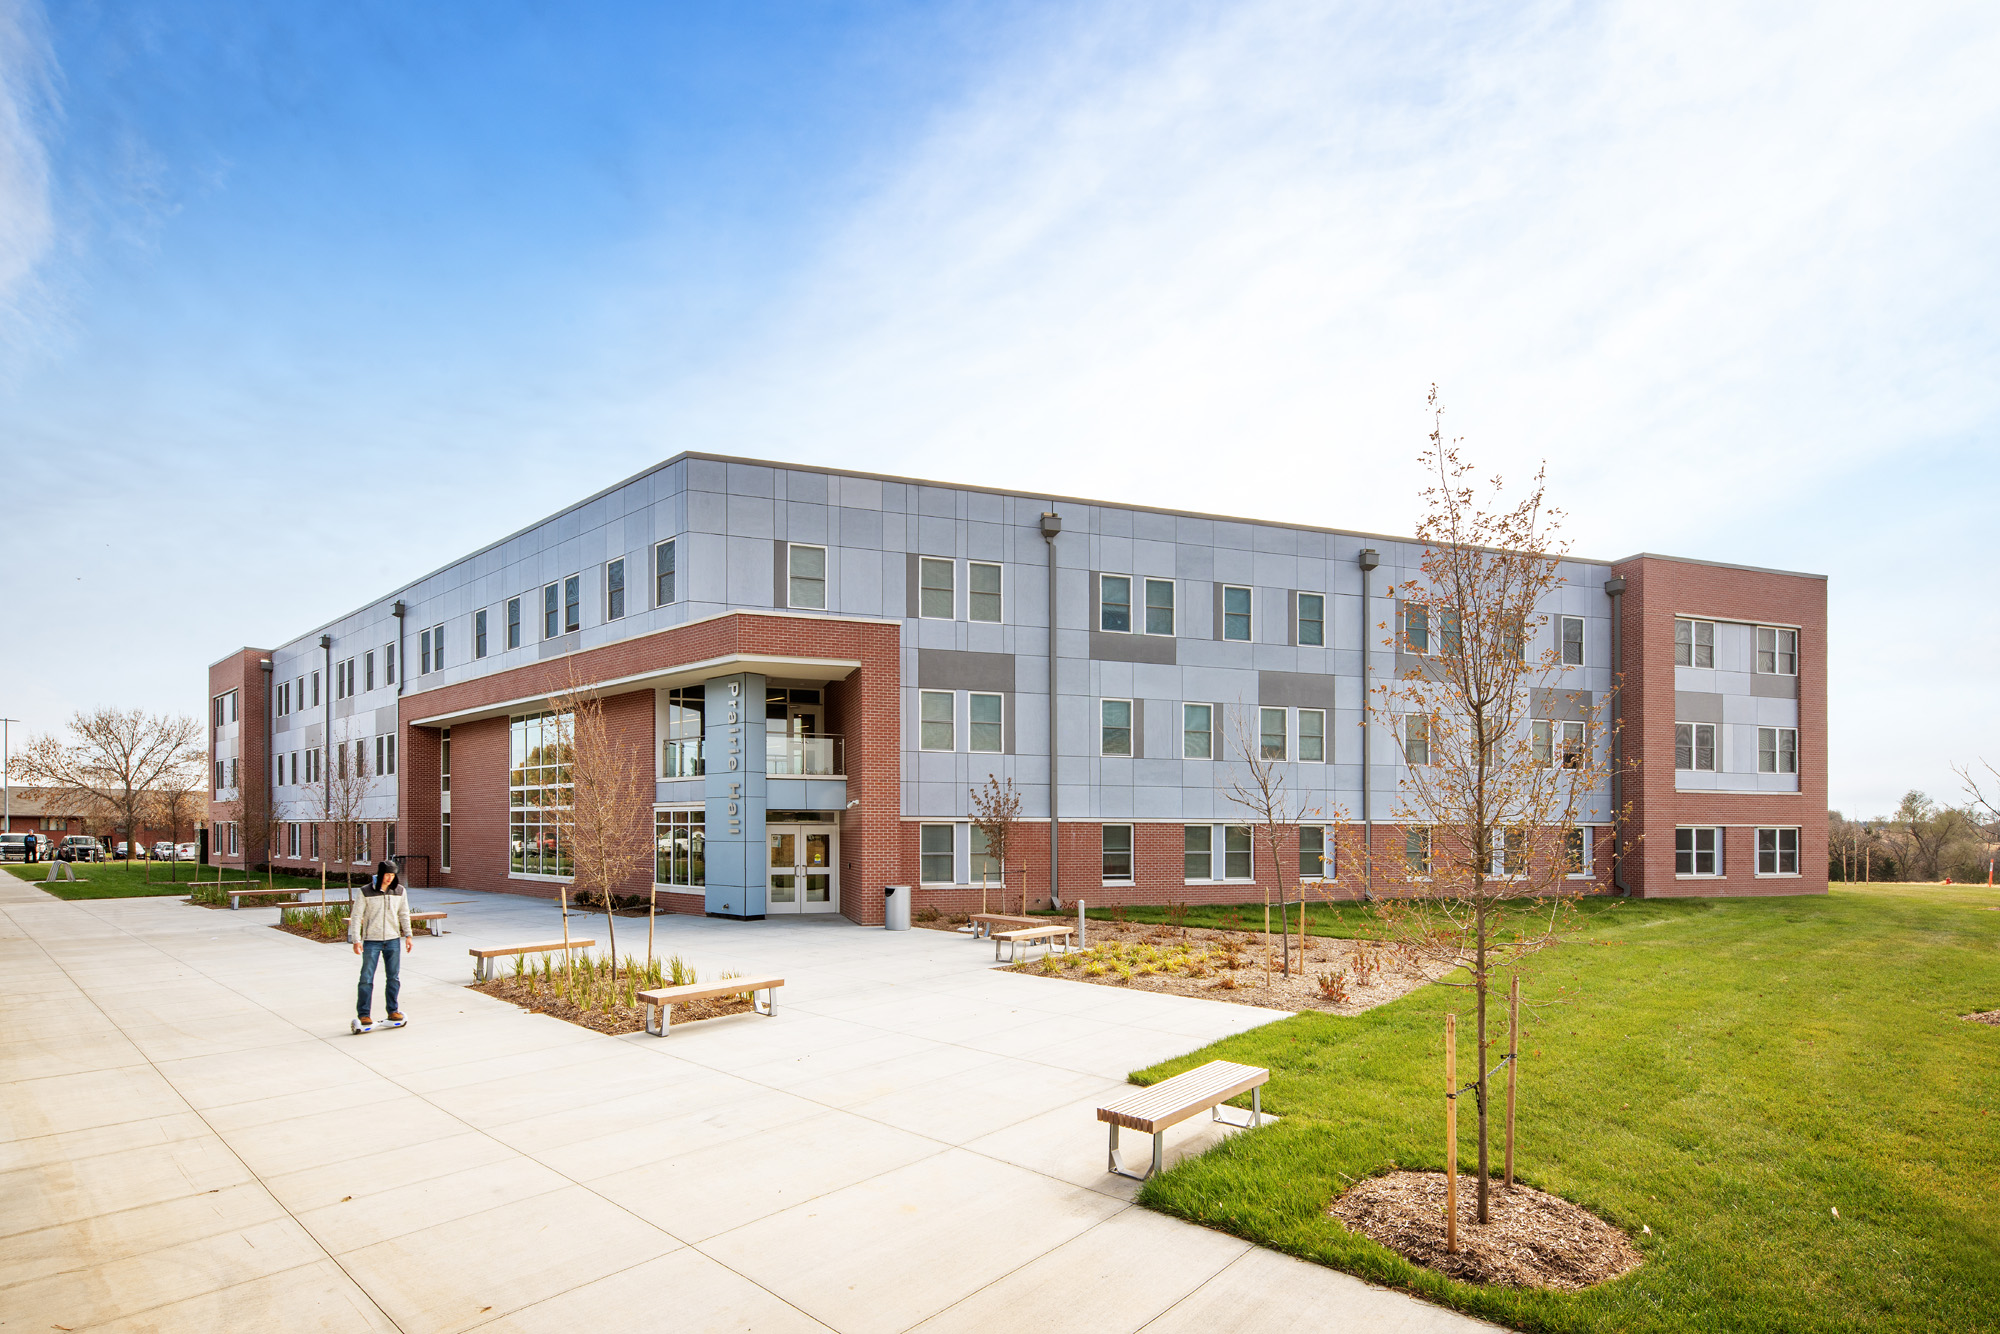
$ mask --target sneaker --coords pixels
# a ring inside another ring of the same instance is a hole
[[[390,1022],[400,1022],[404,1021],[404,1015],[400,1012],[390,1012],[387,1017]]]

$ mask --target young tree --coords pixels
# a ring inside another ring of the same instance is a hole
[[[1577,878],[1582,821],[1612,814],[1594,803],[1608,784],[1608,739],[1600,735],[1600,708],[1587,692],[1564,688],[1561,642],[1534,652],[1550,596],[1561,586],[1560,512],[1546,505],[1544,473],[1538,469],[1527,495],[1510,504],[1497,477],[1482,500],[1471,466],[1442,434],[1442,410],[1434,386],[1429,401],[1434,427],[1420,460],[1432,478],[1416,537],[1425,545],[1420,575],[1399,588],[1403,616],[1388,642],[1423,664],[1375,690],[1369,720],[1392,731],[1405,763],[1396,818],[1406,826],[1405,894],[1384,909],[1403,953],[1464,976],[1476,1004],[1479,1222],[1489,1221],[1488,1005],[1494,974],[1557,942],[1573,898],[1592,882]]]
[[[568,758],[567,788],[555,788],[567,801],[551,808],[559,843],[568,852],[575,890],[583,903],[595,896],[605,909],[613,982],[618,978],[613,895],[646,865],[652,856],[651,796],[632,749],[615,745],[607,725],[602,698],[572,677],[567,687],[551,696],[558,751]]]
[[[201,809],[204,784],[200,765],[197,761],[162,776],[149,792],[143,808],[143,819],[148,826],[167,834],[169,842],[178,847],[183,830],[192,831]],[[170,880],[177,879],[178,857],[169,861]],[[152,873],[149,859],[148,880]]]
[[[1261,736],[1254,736],[1243,714],[1234,714],[1230,729],[1230,746],[1238,760],[1223,795],[1250,814],[1255,842],[1261,845],[1267,865],[1271,868],[1278,894],[1283,976],[1292,976],[1292,959],[1289,905],[1298,880],[1295,860],[1286,856],[1287,836],[1295,837],[1298,825],[1312,811],[1303,800],[1286,791],[1282,754],[1269,754]],[[1268,975],[1272,880],[1258,876],[1264,888],[1266,959]],[[1305,923],[1302,901],[1298,949],[1301,972],[1305,957]]]
[[[180,769],[206,765],[200,725],[193,717],[149,714],[143,711],[104,707],[72,714],[66,740],[49,734],[33,737],[11,760],[10,773],[32,798],[78,811],[88,823],[101,826],[122,824],[128,831],[128,855],[137,839],[150,789]]]
[[[355,828],[364,814],[364,805],[375,785],[369,774],[365,749],[360,744],[350,745],[344,740],[330,743],[322,757],[321,781],[314,797],[316,822],[325,824],[331,837],[322,836],[318,845],[322,898],[324,903],[329,854],[346,862],[343,873],[344,884],[351,890],[353,853],[357,850]],[[269,829],[264,830],[268,848]]]
[[[999,863],[1003,894],[1002,909],[1004,913],[1006,868],[1021,806],[1021,798],[1010,777],[1003,786],[996,778],[989,776],[985,787],[970,789],[973,826],[981,832],[987,843],[987,856]],[[1027,913],[1027,877],[1022,873],[1020,886],[1021,912]],[[982,912],[986,911],[985,882],[982,875]]]

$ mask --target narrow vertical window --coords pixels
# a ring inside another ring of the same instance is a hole
[[[625,562],[622,557],[608,563],[606,570],[606,583],[607,595],[606,620],[621,619],[625,614]]]
[[[1431,867],[1431,832],[1428,827],[1420,826],[1406,830],[1405,841],[1405,861],[1408,874],[1419,877],[1428,877]]]
[[[392,733],[387,738],[387,775],[394,776],[397,770],[397,736]]]
[[[1287,710],[1280,708],[1261,708],[1260,713],[1260,757],[1267,760],[1285,760],[1287,756]]]
[[[919,560],[919,614],[922,619],[955,619],[955,562],[951,560],[925,557]]]
[[[369,651],[364,654],[363,661],[363,688],[367,691],[375,690],[376,683],[376,656],[373,651]]]
[[[973,561],[968,563],[968,615],[970,620],[977,622],[1000,623],[1003,619],[1003,572],[1001,564]]]
[[[543,590],[543,639],[551,639],[557,637],[560,632],[559,584],[552,583],[545,586]]]
[[[419,638],[420,652],[420,674],[429,674],[432,670],[431,639],[431,633],[429,629],[425,629],[420,632]]]
[[[1249,587],[1225,586],[1223,590],[1223,619],[1222,636],[1224,640],[1248,642],[1252,639],[1252,594]]]
[[[1410,765],[1427,765],[1431,764],[1430,751],[1429,718],[1424,714],[1413,713],[1405,716],[1404,735],[1405,762]]]
[[[984,753],[1001,753],[1003,749],[1003,696],[996,693],[973,693],[969,695],[970,721],[970,751]]]
[[[1165,579],[1146,579],[1145,584],[1145,632],[1149,635],[1172,636],[1176,634],[1175,602],[1175,582]]]
[[[397,677],[397,649],[394,643],[385,646],[385,683],[390,684],[395,684]]]
[[[377,776],[382,776],[386,774],[386,736],[376,736],[375,741],[375,764],[374,771]]]
[[[948,691],[920,691],[920,748],[929,751],[955,751],[955,693]]]
[[[1299,828],[1299,877],[1305,880],[1321,880],[1334,878],[1334,872],[1326,827],[1309,825]]]
[[[581,604],[579,575],[571,575],[564,580],[564,619],[565,633],[574,633],[580,629],[580,612]]]
[[[1571,770],[1582,770],[1586,758],[1585,725],[1581,721],[1562,722],[1562,767]]]
[[[1213,706],[1205,704],[1183,704],[1183,754],[1186,759],[1211,759],[1213,750]]]
[[[1324,646],[1324,595],[1312,593],[1299,593],[1298,599],[1297,643],[1303,646]]]
[[[475,611],[473,629],[474,655],[475,659],[482,659],[488,655],[488,613],[486,609]]]
[[[447,811],[440,815],[440,869],[447,872],[451,869],[452,861],[451,812]]]
[[[507,649],[518,649],[521,645],[521,598],[516,597],[506,600],[506,620],[505,645]]]
[[[1547,721],[1533,721],[1530,725],[1530,738],[1531,760],[1536,767],[1549,767],[1553,762],[1553,752],[1552,723]]]
[[[1114,575],[1101,575],[1099,594],[1099,629],[1104,632],[1127,633],[1131,632],[1131,581],[1129,577]]]
[[[1430,653],[1429,610],[1422,604],[1410,603],[1405,606],[1403,619],[1404,625],[1404,650],[1413,654],[1426,654]]]
[[[664,606],[673,602],[676,596],[675,581],[676,570],[675,541],[669,540],[657,544],[654,549],[655,606]]]
[[[1327,761],[1325,745],[1326,712],[1318,709],[1300,709],[1298,713],[1299,747],[1299,761],[1310,763],[1323,763]]]
[[[1580,617],[1560,617],[1559,622],[1561,641],[1561,660],[1564,665],[1584,665],[1584,620]]]
[[[827,553],[825,547],[791,544],[787,548],[788,570],[788,605],[793,608],[825,610],[827,606]]]
[[[920,884],[951,884],[955,882],[954,867],[954,826],[947,824],[926,824],[920,826]]]
[[[321,700],[321,673],[316,670],[311,673],[310,679],[311,683],[311,707],[319,707]]]
[[[1101,830],[1102,878],[1105,883],[1130,883],[1133,878],[1133,827],[1128,824],[1104,825]]]
[[[441,670],[445,665],[445,643],[444,626],[440,624],[432,628],[432,638],[433,670]]]
[[[1132,752],[1132,704],[1131,700],[1103,699],[1101,705],[1100,754],[1104,756],[1130,756]]]
[[[1207,825],[1190,825],[1184,827],[1184,881],[1205,881],[1213,878],[1213,828]]]
[[[1223,827],[1224,878],[1232,880],[1248,880],[1253,878],[1251,827],[1247,825],[1229,825]]]
[[[1591,829],[1588,825],[1569,828],[1565,833],[1564,848],[1564,868],[1567,875],[1574,876],[1586,876],[1590,873],[1592,849]]]

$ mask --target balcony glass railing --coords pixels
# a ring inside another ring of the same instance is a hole
[[[772,733],[766,736],[766,774],[773,776],[838,776],[844,774],[843,738],[829,735],[804,736]]]
[[[683,739],[672,739],[662,742],[661,777],[665,779],[698,777],[704,774],[702,737],[696,737]]]

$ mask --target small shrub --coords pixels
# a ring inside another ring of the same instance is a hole
[[[1045,974],[1055,974],[1062,971],[1063,965],[1058,955],[1045,955],[1040,962],[1041,971]]]
[[[1121,903],[1112,906],[1109,911],[1111,920],[1121,926],[1125,924],[1127,919],[1127,908],[1125,904]]]
[[[1093,961],[1084,966],[1083,971],[1089,976],[1095,977],[1104,976],[1108,971],[1107,967],[1102,961]]]
[[[685,962],[681,955],[676,954],[667,959],[666,974],[666,984],[672,986],[692,985],[698,981],[697,971]]]
[[[1225,974],[1214,984],[1212,989],[1231,991],[1238,989],[1239,985],[1234,976],[1229,974]]]
[[[188,900],[194,904],[213,906],[225,906],[229,902],[224,885],[200,885],[191,887]]]
[[[940,919],[941,914],[935,907],[926,906],[917,910],[913,915],[915,921],[922,923],[934,923]]]
[[[1324,971],[1317,974],[1316,981],[1323,999],[1333,1003],[1341,1003],[1349,1000],[1348,973],[1344,970],[1330,972]]]
[[[1188,904],[1184,902],[1175,902],[1168,905],[1166,912],[1168,924],[1175,933],[1184,935],[1186,930],[1185,923],[1188,910]]]

